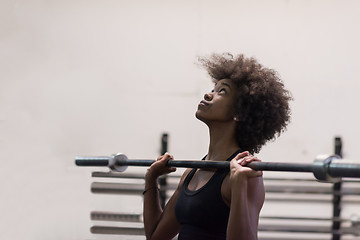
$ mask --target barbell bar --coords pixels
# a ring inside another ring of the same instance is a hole
[[[356,161],[342,159],[337,155],[318,155],[312,164],[300,163],[272,162],[259,162],[257,161],[249,163],[246,166],[254,170],[259,171],[305,172],[312,172],[316,178],[321,181],[337,181],[340,177],[356,178],[360,178],[360,163]],[[109,156],[101,156],[97,157],[81,156],[76,157],[75,162],[76,166],[93,167],[108,167],[114,171],[120,172],[124,172],[128,166],[149,166],[155,162],[155,160],[141,159],[128,159],[126,155],[121,153],[120,153]],[[191,160],[172,160],[168,162],[167,166],[171,167],[190,168],[229,168],[229,161]]]

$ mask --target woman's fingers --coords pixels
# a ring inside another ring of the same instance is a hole
[[[249,154],[249,152],[243,152],[239,154],[233,159],[231,166],[233,175],[238,175],[238,174],[247,176],[248,177],[253,177],[262,176],[262,171],[255,171],[248,167],[246,167],[247,164],[254,161],[261,161],[256,157],[254,156]]]
[[[250,155],[251,154],[247,151],[243,151],[245,152],[242,152],[236,155],[234,159],[239,160]]]
[[[247,156],[249,157],[245,157],[243,158],[238,160],[238,164],[243,165],[241,166],[245,166],[249,163],[253,161],[260,161],[257,157],[251,156]]]
[[[167,153],[166,153],[163,155],[158,157],[156,161],[150,166],[149,170],[154,172],[154,173],[159,176],[161,175],[170,173],[176,171],[176,168],[167,166],[168,161],[173,160],[174,158],[171,154]]]

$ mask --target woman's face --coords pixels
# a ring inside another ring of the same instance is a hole
[[[201,101],[198,106],[198,109],[195,114],[198,119],[206,123],[217,122],[226,122],[233,121],[235,115],[234,110],[234,106],[236,98],[236,87],[231,80],[227,79],[222,79],[216,83],[215,88],[211,92],[204,95],[204,100]]]

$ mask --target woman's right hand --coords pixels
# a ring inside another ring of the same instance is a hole
[[[255,157],[249,154],[249,152],[245,151],[246,152],[239,153],[230,163],[230,179],[231,181],[235,181],[235,179],[239,179],[245,177],[247,178],[258,177],[262,176],[262,171],[255,171],[245,165],[247,164],[254,161],[262,161]]]
[[[155,179],[162,175],[177,171],[175,167],[168,167],[167,165],[168,161],[170,161],[174,159],[173,156],[168,153],[166,153],[163,155],[158,157],[156,161],[148,168],[146,174],[146,178],[150,178]]]

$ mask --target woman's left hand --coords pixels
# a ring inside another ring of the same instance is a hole
[[[246,152],[239,153],[236,157],[231,160],[230,165],[230,180],[233,180],[239,178],[247,178],[258,177],[262,176],[262,171],[255,171],[248,167],[246,167],[246,163],[247,164],[254,161],[260,161],[257,157],[250,155],[249,152],[245,151]]]

